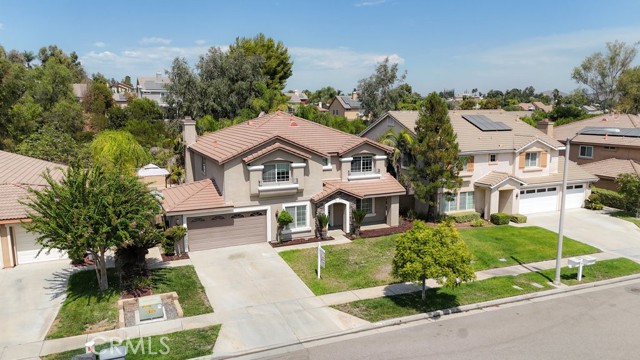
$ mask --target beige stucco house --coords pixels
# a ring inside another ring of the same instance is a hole
[[[0,201],[0,262],[1,268],[9,268],[17,265],[66,258],[66,254],[57,250],[41,251],[41,247],[36,242],[36,234],[28,233],[22,225],[27,219],[28,207],[20,202],[30,199],[29,188],[38,189],[48,186],[47,182],[40,176],[49,169],[52,179],[58,180],[62,179],[65,166],[58,164],[8,152],[0,151]]]
[[[183,119],[183,134],[186,147],[186,184],[162,190],[165,215],[170,225],[184,225],[188,230],[185,247],[191,251],[276,240],[276,214],[286,209],[295,220],[284,233],[287,238],[312,237],[315,233],[315,215],[321,212],[329,214],[330,226],[348,232],[352,230],[351,209],[360,208],[367,210],[366,224],[387,224],[395,227],[399,222],[399,196],[405,194],[405,190],[400,183],[386,172],[387,155],[392,149],[371,140],[352,135],[279,111],[197,138],[194,120]]]
[[[500,110],[455,110],[448,113],[457,138],[460,154],[466,161],[460,173],[463,183],[453,199],[448,200],[441,195],[439,210],[443,213],[475,210],[488,219],[491,213],[502,212],[513,214],[527,214],[558,210],[560,206],[561,187],[564,158],[558,155],[565,147],[551,136],[519,120],[525,112],[508,112]],[[418,115],[418,111],[391,111],[383,115],[360,135],[373,140],[379,139],[389,128],[395,131],[405,130],[415,135],[415,126]],[[583,206],[585,197],[589,192],[589,186],[598,179],[571,162],[569,168],[567,194],[567,208],[578,208]],[[545,131],[551,131],[553,125],[546,123]]]
[[[335,97],[331,102],[328,109],[331,114],[337,116],[343,116],[350,120],[354,120],[362,117],[362,108],[361,103],[358,99],[357,93],[358,92],[354,91],[351,96],[341,95]]]

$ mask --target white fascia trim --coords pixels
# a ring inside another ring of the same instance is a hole
[[[249,171],[262,171],[264,169],[264,165],[257,165],[255,166],[249,166],[247,167]]]
[[[388,158],[386,155],[377,155],[373,157],[375,158],[373,159],[378,160],[384,160]]]
[[[353,159],[353,157],[347,157],[345,158],[340,158],[340,161],[343,162],[351,162]]]
[[[287,184],[285,185],[279,185],[263,186],[259,186],[258,189],[260,191],[264,191],[283,190],[299,189],[299,184]]]
[[[375,174],[357,175],[350,175],[348,176],[348,180],[355,180],[374,179],[379,179],[383,176],[382,175],[378,173],[373,173]]]
[[[304,163],[291,163],[290,167],[291,166],[293,168],[302,168],[306,167],[307,164],[303,162]]]
[[[494,150],[474,151],[468,151],[460,152],[459,155],[462,156],[467,156],[478,155],[487,154],[508,153],[513,153],[516,151],[513,149],[494,149]]]
[[[327,170],[332,170],[332,165],[326,165],[328,166],[323,166],[322,169],[326,171]]]

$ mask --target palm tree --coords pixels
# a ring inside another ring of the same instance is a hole
[[[383,144],[393,147],[395,151],[392,153],[391,160],[392,164],[398,175],[402,160],[402,157],[409,157],[408,161],[412,161],[412,148],[415,143],[415,138],[411,133],[404,129],[399,132],[395,132],[394,129],[389,129],[382,135],[378,141]]]

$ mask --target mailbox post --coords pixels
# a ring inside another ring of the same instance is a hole
[[[589,256],[584,256],[580,257],[573,257],[568,259],[568,267],[571,268],[578,267],[578,270],[577,279],[580,283],[582,279],[583,270],[583,266],[587,266],[595,264],[597,259],[593,257]]]

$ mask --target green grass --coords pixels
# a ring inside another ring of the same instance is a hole
[[[546,260],[555,259],[557,248],[557,234],[551,231],[536,226],[526,227],[497,226],[484,228],[459,230],[461,235],[474,256],[474,267],[476,271],[485,269],[503,267]],[[601,250],[565,237],[563,243],[563,257],[569,257],[600,252]]]
[[[132,339],[129,343],[125,342],[123,346],[127,345],[127,360],[135,360],[152,358],[156,360],[173,360],[188,359],[212,354],[213,347],[217,339],[221,325],[216,325],[211,327],[181,331],[168,334],[136,339]],[[69,360],[72,356],[84,353],[84,349],[78,349],[44,356],[42,360]],[[104,344],[96,347],[97,351],[101,350],[110,346],[110,344]]]
[[[316,271],[317,267],[317,248],[284,251],[279,254],[316,295],[324,294],[383,285],[395,282],[390,273],[395,244],[394,239],[399,235],[389,235],[384,237],[364,239],[357,239],[348,244],[325,246],[326,256],[326,267],[321,271],[322,279],[318,280]]]
[[[546,290],[552,288],[550,284],[554,275],[554,269],[550,269],[539,272],[528,273],[516,276],[508,276],[496,277],[464,284],[454,289],[444,288],[427,289],[427,302],[422,302],[420,292],[359,301],[333,306],[339,310],[372,322],[398,317],[455,307]],[[617,259],[600,261],[595,264],[584,268],[582,283],[597,281],[628,275],[640,272],[640,265],[628,259],[621,258]],[[570,285],[578,284],[577,279],[577,269],[562,268],[561,275],[563,283]],[[541,289],[531,284],[536,283],[543,286]],[[522,288],[522,290],[513,287],[515,286]]]
[[[284,251],[279,254],[314,293],[318,295],[389,284],[397,282],[391,275],[391,265],[394,253],[396,234],[377,238],[358,239],[348,244],[325,246],[326,256],[326,268],[322,269],[322,279],[318,280],[316,272],[317,264],[317,248]],[[538,227],[495,226],[491,227],[460,230],[460,234],[474,256],[474,269],[481,270],[553,259],[556,255],[557,234]],[[600,252],[595,248],[565,237],[563,244],[563,255],[567,257]],[[506,261],[499,261],[502,257]]]
[[[94,270],[76,272],[70,276],[67,288],[67,298],[63,304],[47,336],[48,339],[53,339],[103,331],[114,329],[117,325],[118,313],[117,302],[120,298],[121,291],[115,269],[108,269],[110,287],[105,293],[100,292]],[[193,316],[213,311],[209,303],[204,290],[192,265],[174,268],[158,269],[152,271],[152,289],[155,294],[176,291],[185,316]]]
[[[636,226],[640,227],[640,218],[636,218],[636,213],[632,211],[616,211],[609,214],[610,216],[622,219],[630,222],[635,224]]]

